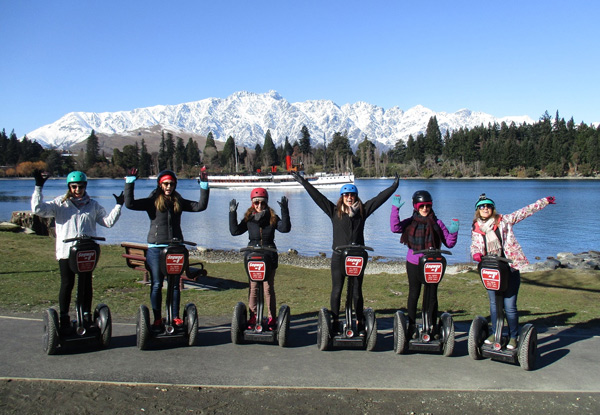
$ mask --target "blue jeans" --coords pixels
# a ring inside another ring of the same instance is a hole
[[[165,276],[160,269],[160,253],[163,248],[148,248],[146,255],[146,264],[151,276],[151,291],[150,295],[152,310],[153,308],[154,319],[156,320],[161,318],[162,295],[162,289]],[[179,283],[179,278],[177,278],[173,295],[172,314],[173,318],[179,317],[180,296]]]
[[[504,294],[504,309],[507,321],[510,338],[517,338],[518,334],[518,321],[517,298],[521,280],[520,275],[520,271],[512,268],[511,271],[507,289]],[[488,290],[488,294],[490,303],[490,311],[492,326],[491,333],[495,332],[497,316],[496,313],[496,291]]]

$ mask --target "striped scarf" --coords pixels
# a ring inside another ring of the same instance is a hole
[[[424,217],[416,212],[413,213],[412,220],[403,232],[400,241],[414,251],[432,248],[438,249],[441,247],[441,243],[443,236],[442,231],[437,222],[437,218],[432,210],[428,216]]]

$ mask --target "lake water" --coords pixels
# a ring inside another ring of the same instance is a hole
[[[470,231],[474,210],[474,204],[480,194],[484,192],[495,201],[499,213],[510,213],[543,197],[554,195],[557,200],[557,205],[551,205],[516,225],[515,233],[530,261],[535,262],[537,257],[543,259],[561,252],[581,252],[600,249],[600,180],[514,180],[510,179],[460,180],[412,180],[402,180],[397,191],[407,203],[400,210],[403,219],[412,213],[410,199],[415,190],[426,189],[433,195],[435,214],[447,224],[451,218],[458,218],[461,223],[457,245],[451,250],[453,255],[447,257],[449,263],[469,262]],[[270,191],[270,205],[279,213],[277,201],[284,195],[288,197],[292,226],[291,233],[275,235],[279,251],[295,249],[302,255],[314,256],[321,252],[331,254],[332,232],[330,219],[320,210],[304,190]],[[233,197],[239,201],[238,220],[250,204],[248,191],[212,189],[208,209],[199,213],[183,213],[182,224],[185,239],[196,243],[200,246],[218,249],[239,249],[247,244],[247,235],[231,237],[228,226],[228,204]],[[395,259],[405,258],[407,248],[399,242],[399,235],[391,233],[389,229],[391,198],[366,221],[365,242],[375,249],[374,255]],[[107,243],[118,244],[124,241],[145,243],[150,221],[144,212],[135,212],[124,208],[120,219],[112,229],[98,227],[100,235],[107,238]],[[13,210],[30,210],[30,200],[34,187],[34,180],[22,179],[18,180],[0,180],[0,221],[9,221]],[[123,188],[124,180],[100,179],[89,181],[88,192],[108,210],[114,206],[113,193],[119,193]],[[372,197],[392,183],[392,179],[360,180],[355,181],[362,201]],[[64,193],[66,189],[65,178],[48,180],[44,188],[45,201]],[[180,180],[177,189],[185,198],[197,200],[200,188],[195,180]],[[135,197],[146,197],[157,183],[153,180],[137,180]],[[338,189],[322,189],[323,193],[334,203],[340,195]]]

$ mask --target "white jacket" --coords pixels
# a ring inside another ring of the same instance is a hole
[[[108,215],[106,211],[99,203],[92,199],[79,210],[70,200],[62,201],[64,196],[60,196],[49,202],[43,202],[42,188],[36,185],[31,201],[31,209],[33,214],[43,217],[54,217],[56,224],[56,256],[57,260],[69,258],[69,249],[75,242],[63,243],[64,239],[72,238],[83,235],[96,236],[96,223],[102,226],[109,228],[115,224],[120,216],[122,206],[117,204]]]

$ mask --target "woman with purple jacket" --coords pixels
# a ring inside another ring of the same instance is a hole
[[[403,203],[399,195],[394,196],[390,219],[390,227],[392,232],[401,234],[400,242],[408,246],[407,259],[406,263],[409,285],[407,308],[409,324],[407,334],[410,339],[415,333],[415,328],[417,305],[421,290],[421,285],[425,282],[420,280],[419,259],[423,254],[414,254],[415,251],[433,248],[440,249],[442,244],[449,248],[455,247],[458,235],[459,223],[458,219],[453,219],[448,229],[442,221],[437,218],[432,208],[432,198],[429,192],[420,189],[413,194],[412,201],[414,210],[412,216],[400,221],[399,216],[399,210]],[[437,284],[430,291],[429,303],[432,307],[433,316],[437,316],[438,311],[437,290]]]

